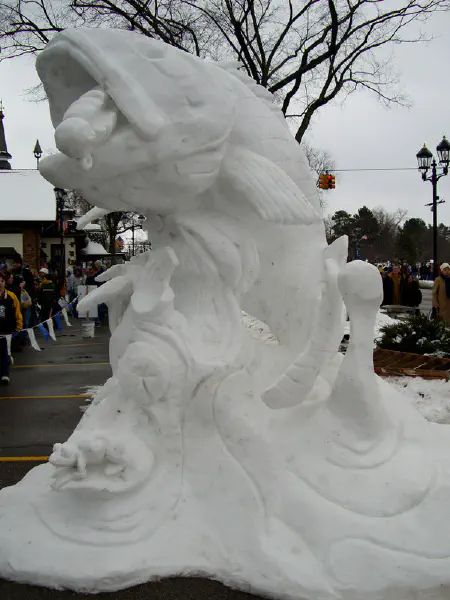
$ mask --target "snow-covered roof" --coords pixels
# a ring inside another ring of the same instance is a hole
[[[53,186],[41,176],[38,170],[0,170],[0,220],[5,221],[56,221],[56,200]]]
[[[83,254],[88,255],[108,255],[108,253],[100,243],[89,240],[87,246],[82,251]]]
[[[83,231],[102,231],[102,226],[99,224],[90,223],[83,227]]]

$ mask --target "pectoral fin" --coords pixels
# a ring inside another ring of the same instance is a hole
[[[320,222],[322,218],[308,201],[298,186],[278,165],[261,155],[241,147],[229,148],[224,158],[221,167],[221,174],[234,194],[246,200],[259,215],[262,219],[283,224],[310,224]]]
[[[84,297],[78,304],[78,310],[85,312],[92,310],[99,304],[103,303],[108,304],[114,303],[132,293],[131,282],[125,277],[120,275],[108,281],[102,286],[93,291]]]

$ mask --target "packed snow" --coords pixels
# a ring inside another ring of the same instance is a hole
[[[246,328],[252,337],[259,340],[264,343],[269,344],[277,345],[279,342],[269,329],[268,325],[242,311],[243,322]]]
[[[374,329],[374,346],[377,339],[381,337],[380,331],[382,327],[395,324],[400,322],[399,320],[391,317],[385,313],[381,311],[378,311]],[[347,321],[345,327],[344,334],[350,334],[350,323],[351,322]]]
[[[445,380],[427,380],[420,378],[403,376],[405,377],[390,377],[386,379],[389,384],[393,386],[430,422],[445,424],[450,424],[450,382]],[[247,329],[252,336],[266,344],[275,344],[279,343],[266,324],[255,318],[243,312],[243,321]],[[381,327],[399,322],[379,310],[374,332],[374,341],[379,337]],[[349,324],[347,320],[345,333],[349,333]]]
[[[411,403],[427,420],[435,423],[450,424],[450,382],[445,380],[427,380],[420,378],[408,377],[404,377],[393,377],[387,378],[388,383],[392,385],[404,396],[408,399]]]
[[[82,251],[83,254],[88,255],[107,255],[108,253],[105,249],[100,243],[89,240],[87,245]]]

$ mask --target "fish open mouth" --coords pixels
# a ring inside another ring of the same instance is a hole
[[[37,59],[37,71],[46,91],[49,102],[52,121],[55,129],[60,125],[68,108],[86,93],[100,85],[102,81],[101,74],[93,61],[85,54],[65,40],[58,40],[46,48]]]
[[[68,157],[78,161],[82,169],[89,170],[93,165],[92,151],[107,140],[117,125],[119,113],[117,106],[102,86],[102,76],[96,64],[87,53],[82,51],[67,40],[58,40],[39,56],[37,69],[48,95],[52,120],[55,130],[55,140],[58,150]]]
[[[117,53],[102,44],[102,31],[66,30],[51,41],[37,59],[36,67],[49,100],[52,122],[55,128],[55,138],[58,149],[64,154],[80,161],[84,168],[89,168],[92,164],[91,152],[99,145],[105,142],[118,124],[128,123],[143,140],[150,141],[155,139],[167,121],[154,102],[140,89],[140,84],[117,58]],[[161,47],[150,48],[156,58],[161,58]],[[127,54],[126,39],[119,36],[119,41],[124,45],[123,52]]]

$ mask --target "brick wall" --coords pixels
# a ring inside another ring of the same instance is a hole
[[[31,270],[39,270],[40,266],[40,252],[41,246],[40,229],[26,228],[28,229],[23,229],[23,263],[30,265]]]

